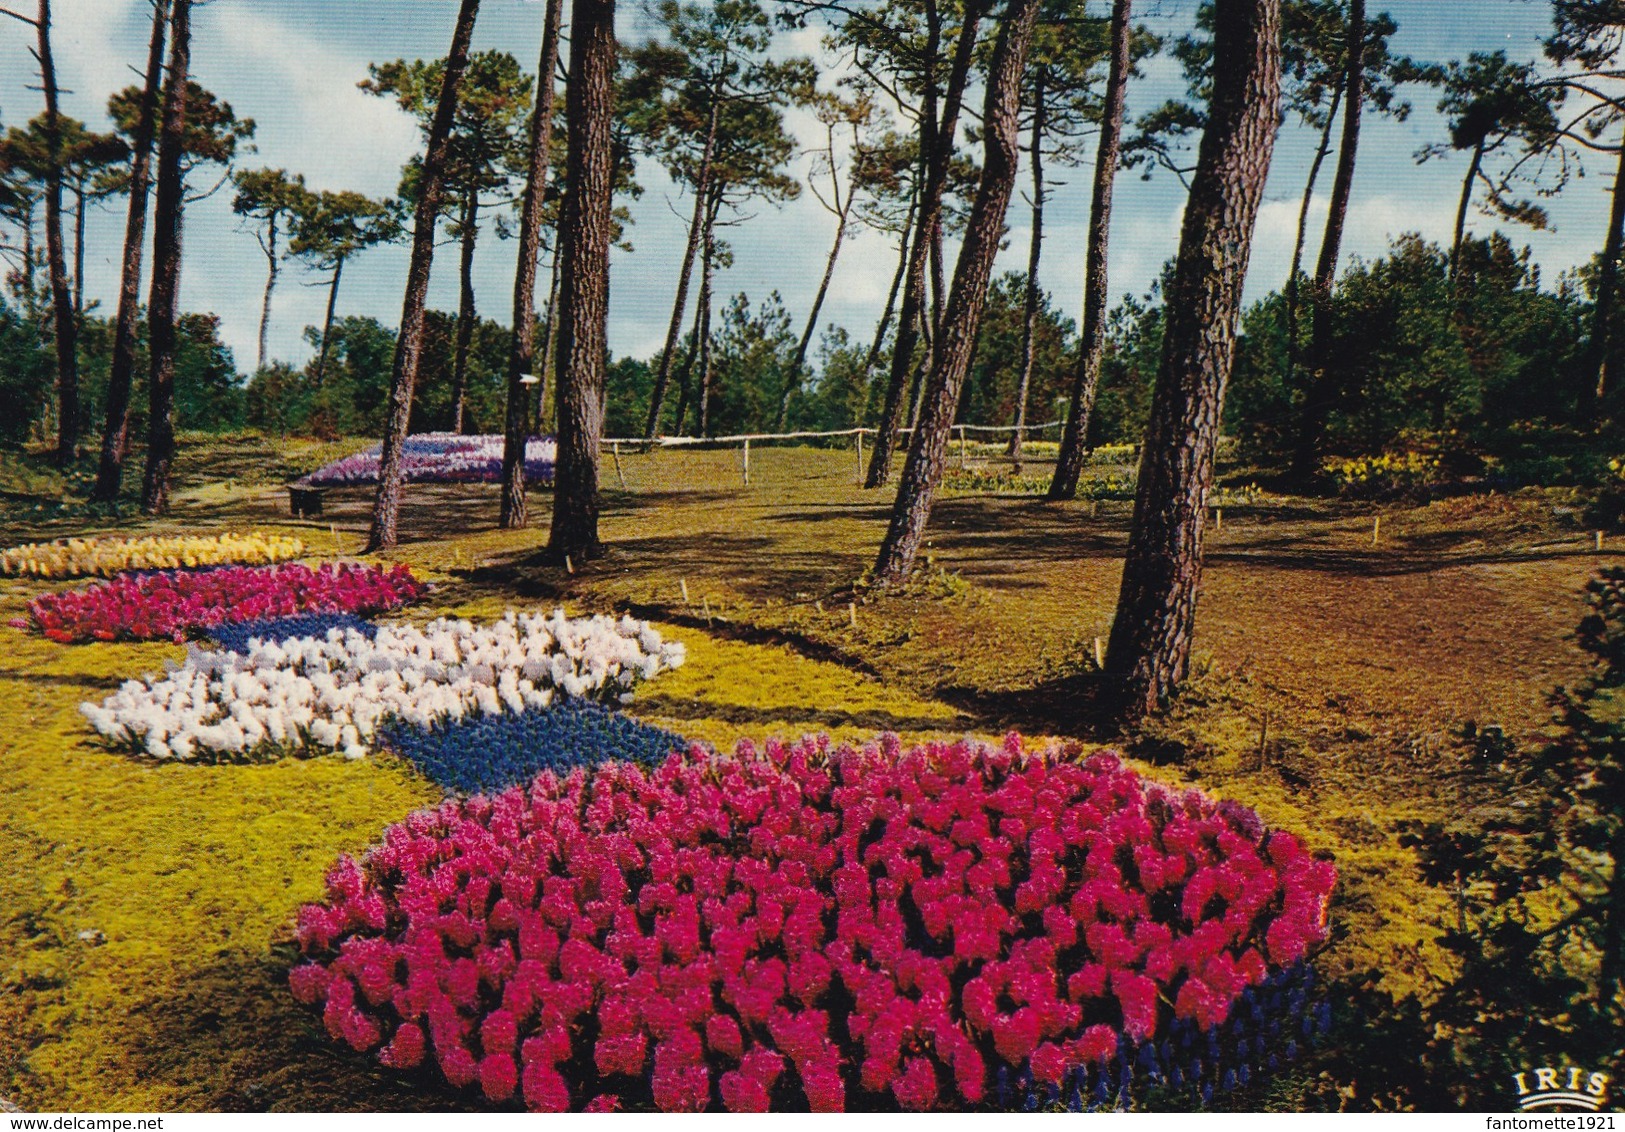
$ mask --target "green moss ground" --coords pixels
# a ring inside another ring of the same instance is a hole
[[[429,1083],[383,1072],[337,1050],[284,989],[291,920],[339,852],[359,852],[390,822],[438,797],[437,789],[390,760],[317,759],[250,766],[156,766],[96,748],[75,708],[183,651],[176,645],[61,646],[0,626],[0,912],[0,1096],[47,1109],[390,1108],[470,1104]],[[1121,742],[1088,724],[1089,652],[1110,625],[1128,505],[1048,505],[1018,496],[944,499],[933,520],[930,568],[911,594],[850,605],[849,587],[873,557],[891,496],[857,489],[851,451],[752,451],[752,485],[742,485],[736,451],[622,454],[626,491],[606,464],[605,559],[571,574],[539,564],[547,496],[534,495],[530,530],[494,532],[495,491],[477,487],[409,489],[399,559],[440,582],[418,617],[441,611],[488,618],[509,606],[636,611],[687,643],[689,665],[647,686],[632,710],[685,735],[719,744],[820,730],[855,740],[889,728],[907,736],[1022,733]],[[1336,973],[1381,969],[1391,990],[1424,989],[1447,968],[1433,941],[1450,915],[1396,843],[1400,820],[1447,820],[1495,797],[1500,785],[1458,736],[1469,719],[1530,742],[1545,722],[1544,692],[1578,672],[1582,657],[1569,641],[1585,576],[1604,561],[1564,500],[1533,492],[1383,510],[1383,542],[1371,546],[1372,508],[1288,498],[1231,509],[1212,539],[1198,642],[1204,669],[1176,713],[1131,741],[1151,773],[1245,801],[1337,856],[1342,875],[1327,966]],[[301,534],[315,554],[356,554],[364,535],[368,493],[334,491],[321,522],[289,522],[280,480],[346,445],[284,447],[248,435],[183,445],[175,514],[161,525],[91,515],[72,496],[83,487],[16,460],[4,469],[3,543],[101,530],[271,526]],[[0,623],[18,615],[36,584],[0,581]]]

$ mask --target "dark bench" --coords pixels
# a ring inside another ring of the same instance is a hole
[[[296,518],[301,517],[313,518],[322,516],[324,488],[316,487],[304,482],[296,482],[288,485],[291,515]]]

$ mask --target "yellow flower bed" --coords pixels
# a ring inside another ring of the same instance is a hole
[[[217,536],[152,536],[141,538],[74,538],[48,543],[36,543],[0,550],[0,576],[30,576],[55,579],[94,575],[106,577],[127,570],[170,569],[224,565],[266,565],[298,557],[306,548],[299,538],[253,531],[245,533],[228,532]]]
[[[1438,457],[1413,451],[1397,454],[1386,453],[1379,456],[1327,461],[1326,470],[1342,491],[1352,494],[1366,494],[1426,485],[1437,479],[1442,464]]]

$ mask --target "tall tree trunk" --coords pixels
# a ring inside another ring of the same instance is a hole
[[[1023,332],[1013,431],[1008,450],[1015,472],[1020,473],[1029,393],[1036,352],[1036,337],[1039,309],[1039,270],[1042,246],[1045,193],[1042,149],[1045,124],[1045,93],[1041,76],[1035,89],[1031,152],[1032,189],[1031,214],[1031,233],[1024,298]]]
[[[947,444],[988,297],[989,283],[1018,169],[1020,84],[1031,43],[1039,0],[1008,0],[989,70],[982,118],[984,125],[984,164],[937,342],[934,360],[889,525],[874,568],[875,585],[888,588],[906,578],[923,538],[935,492],[945,466]]]
[[[1609,224],[1604,251],[1599,266],[1591,336],[1587,354],[1587,372],[1595,375],[1594,397],[1596,406],[1601,409],[1608,391],[1609,371],[1613,352],[1612,325],[1620,257],[1625,246],[1625,141],[1622,141],[1619,160],[1616,170]]]
[[[1330,361],[1332,291],[1350,197],[1356,161],[1363,102],[1363,72],[1365,33],[1364,0],[1350,0],[1347,49],[1348,63],[1342,138],[1324,235],[1311,292],[1311,334],[1308,390],[1293,469],[1300,479],[1313,475],[1336,391],[1326,369]]]
[[[1306,244],[1309,213],[1320,170],[1332,147],[1331,138],[1342,101],[1347,74],[1346,69],[1334,86],[1326,120],[1312,161],[1300,205],[1294,248],[1289,274],[1284,291],[1287,346],[1286,378],[1289,389],[1295,379],[1300,354],[1299,323],[1301,263]]]
[[[876,332],[865,358],[863,376],[866,383],[878,362],[896,310],[896,304],[908,266],[910,250],[909,243],[916,203],[912,198],[900,238],[898,253],[898,264],[892,278],[882,316],[877,325]],[[861,419],[856,424],[862,425]]]
[[[344,261],[341,257],[335,264],[334,272],[329,291],[329,295],[315,373],[315,383],[319,389],[324,379],[326,363],[330,355],[330,346],[331,332],[335,316],[336,301],[340,285]]]
[[[258,370],[265,370],[268,357],[268,336],[273,294],[279,273],[278,246],[278,212],[273,208],[268,219],[267,240],[264,247],[268,262],[268,273],[262,301],[262,309],[258,335]],[[324,352],[326,337],[324,332]]]
[[[1104,347],[1108,295],[1108,250],[1114,184],[1119,164],[1127,82],[1131,67],[1131,0],[1115,0],[1111,21],[1112,52],[1102,114],[1101,131],[1095,166],[1087,251],[1081,340],[1070,408],[1047,499],[1053,500],[1074,499],[1087,445],[1088,429],[1097,393]]]
[[[106,416],[96,483],[92,495],[93,500],[110,504],[116,502],[121,485],[123,463],[127,453],[129,413],[134,367],[141,270],[144,249],[152,150],[156,135],[169,0],[155,0],[141,110],[132,141],[129,199],[113,347],[109,370]]]
[[[183,161],[186,132],[186,92],[190,60],[190,0],[175,0],[170,33],[170,59],[164,97],[163,124],[158,146],[154,214],[154,261],[148,308],[150,369],[149,382],[148,442],[143,478],[142,509],[148,515],[162,515],[168,508],[170,470],[174,454],[173,397],[176,339],[176,310],[181,262],[184,197]]]
[[[73,304],[76,326],[82,321],[84,310],[85,238],[85,218],[86,194],[84,181],[82,177],[75,182],[73,193],[75,199],[74,218],[75,229],[74,242],[74,293]]]
[[[396,546],[402,473],[401,460],[421,358],[427,290],[432,266],[435,233],[442,199],[444,171],[459,86],[468,63],[469,47],[480,0],[462,0],[436,109],[428,137],[414,221],[413,244],[392,373],[390,409],[381,448],[379,479],[368,543],[369,552]]]
[[[1234,355],[1236,325],[1252,237],[1277,132],[1280,76],[1280,0],[1216,0],[1214,19],[1214,76],[1210,110],[1184,215],[1182,237],[1167,300],[1164,345],[1141,462],[1129,544],[1106,661],[1107,699],[1121,720],[1132,721],[1160,708],[1187,675],[1203,561],[1203,537],[1224,393]]]
[[[476,315],[473,281],[473,259],[476,245],[479,201],[477,189],[471,188],[466,195],[461,223],[460,298],[454,350],[452,401],[453,417],[452,432],[463,433],[464,425],[468,362]]]
[[[77,360],[77,327],[74,304],[68,281],[63,232],[62,203],[63,187],[62,144],[57,82],[50,38],[51,18],[50,0],[39,0],[36,19],[37,51],[46,105],[44,127],[48,150],[46,172],[46,246],[53,305],[57,375],[58,427],[56,458],[60,465],[70,464],[77,456],[79,413],[79,390]]]
[[[925,346],[919,364],[912,369],[909,388],[907,426],[911,430],[917,427],[925,385],[925,378],[934,365],[936,341],[930,326],[931,316],[923,306],[919,313],[920,337]]]
[[[514,312],[508,371],[500,527],[507,528],[523,527],[527,520],[525,487],[526,403],[524,379],[534,365],[535,288],[542,229],[542,213],[549,170],[548,155],[554,106],[555,77],[563,0],[548,0],[538,67],[537,98],[530,125],[526,190],[521,210],[518,259],[514,291]]]
[[[847,232],[852,202],[852,193],[850,185],[845,202],[837,212],[838,221],[835,235],[820,283],[815,295],[803,332],[799,340],[776,416],[774,431],[781,431],[785,428],[791,399],[798,389],[805,360],[832,278],[834,269]]]
[[[957,123],[981,18],[987,8],[987,0],[970,0],[966,8],[938,121],[929,110],[921,113],[920,132],[922,183],[908,271],[904,279],[903,295],[885,399],[865,483],[867,488],[881,488],[888,480],[901,419],[908,406],[904,403],[922,316],[925,311],[925,290],[927,266],[940,222],[943,193],[957,129]],[[936,22],[931,24],[927,56],[935,56]]]
[[[1475,145],[1458,204],[1449,259],[1448,278],[1453,287],[1458,279],[1460,254],[1464,242],[1466,219],[1477,178],[1482,165],[1486,138],[1480,137]]]
[[[614,170],[612,139],[616,53],[614,0],[573,0],[570,78],[565,102],[568,127],[568,182],[562,226],[561,324],[560,357],[563,364],[558,383],[558,454],[549,553],[556,560],[585,561],[603,554],[598,535],[598,460],[602,428],[607,342],[608,276]]]
[[[689,282],[703,236],[704,220],[709,203],[712,162],[718,135],[721,94],[720,90],[713,89],[707,129],[695,191],[694,207],[665,341],[652,390],[645,435],[651,440],[658,434],[672,363],[672,356],[676,350],[686,306]],[[677,423],[677,431],[681,431],[681,419]]]
[[[547,393],[553,385],[553,377],[558,368],[556,358],[558,321],[557,317],[561,260],[555,250],[550,275],[547,309],[544,325],[544,341],[541,353],[541,369],[537,372],[540,379],[536,395],[536,431],[540,434],[545,427],[545,413]]]
[[[710,425],[713,361],[711,330],[715,261],[714,211],[707,228],[701,271],[701,285],[696,333],[698,382],[696,435],[703,437],[710,433]]]

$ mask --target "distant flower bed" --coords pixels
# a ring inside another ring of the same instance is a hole
[[[107,577],[129,570],[157,570],[231,565],[267,565],[298,557],[306,547],[298,538],[249,532],[204,536],[124,538],[77,538],[48,543],[36,543],[0,550],[0,575],[22,575],[54,579],[91,575]]]
[[[551,616],[513,614],[487,627],[441,618],[420,629],[409,625],[381,625],[373,637],[352,628],[322,636],[258,642],[245,652],[192,650],[185,664],[164,675],[128,682],[100,705],[84,703],[80,711],[109,742],[159,759],[207,760],[273,757],[285,753],[340,751],[350,757],[365,757],[381,724],[392,719],[423,729],[443,720],[548,707],[556,691],[571,697],[625,701],[635,683],[683,663],[683,645],[666,641],[645,622],[601,616],[571,620],[558,611]]]
[[[345,632],[353,630],[370,639],[376,635],[377,625],[353,614],[312,613],[280,618],[223,624],[210,628],[208,637],[226,650],[247,654],[255,641],[280,642],[299,637],[309,637],[333,639],[332,634],[337,633],[341,639]]]
[[[405,482],[428,483],[500,483],[505,441],[501,434],[465,435],[453,433],[431,433],[408,436],[404,444],[401,469]],[[336,486],[377,483],[381,454],[379,444],[336,461],[304,477],[313,486]],[[556,442],[551,437],[526,440],[525,472],[528,483],[551,483],[556,455]]]
[[[587,701],[557,698],[549,708],[528,708],[521,713],[481,714],[437,721],[426,728],[395,721],[385,723],[378,733],[378,745],[402,756],[438,785],[465,794],[488,793],[528,782],[544,770],[564,775],[576,768],[615,759],[653,765],[689,745],[683,738]]]
[[[1242,806],[1148,783],[1108,753],[1077,762],[1069,750],[1026,757],[1014,736],[1002,751],[964,742],[900,751],[893,736],[875,748],[829,752],[827,738],[715,758],[695,749],[650,771],[621,761],[419,813],[392,827],[360,864],[345,857],[329,876],[326,902],[301,909],[292,993],[320,1009],[331,1036],[396,1068],[432,1065],[455,1087],[478,1085],[493,1104],[519,1097],[531,1110],[953,1108],[1090,1090],[1119,1097],[1133,1081],[1174,1084],[1195,1094],[1253,1078],[1291,1050],[1293,1010],[1311,1031],[1325,1020],[1292,979],[1325,932],[1335,868]]]
[[[425,588],[405,566],[386,567],[324,564],[315,570],[297,563],[250,568],[227,567],[195,573],[181,571],[121,575],[83,589],[41,595],[28,604],[28,617],[12,624],[36,629],[62,644],[91,641],[185,639],[188,634],[226,624],[290,616],[310,612],[369,614],[397,609],[420,596]]]
[[[1329,461],[1324,467],[1342,494],[1358,497],[1377,497],[1400,494],[1437,483],[1441,474],[1441,461],[1438,457],[1413,451],[1403,453]]]

